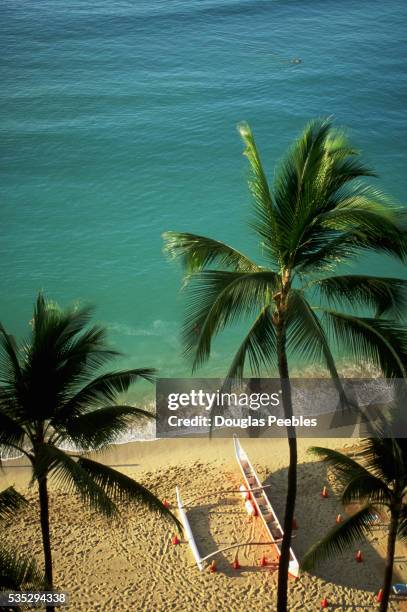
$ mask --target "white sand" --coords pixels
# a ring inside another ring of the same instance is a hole
[[[277,572],[258,565],[263,552],[271,560],[273,555],[269,546],[239,549],[240,572],[230,568],[235,551],[227,551],[217,558],[218,573],[199,572],[187,544],[171,545],[173,527],[141,506],[124,507],[120,520],[113,524],[82,506],[77,498],[53,487],[51,495],[51,518],[56,586],[71,593],[71,605],[64,609],[71,611],[116,610],[162,611],[166,610],[205,611],[275,610]],[[241,497],[235,494],[205,497],[206,491],[238,488],[241,482],[240,471],[234,458],[232,440],[163,440],[117,446],[98,458],[132,476],[175,505],[175,486],[179,484],[185,503],[191,501],[190,520],[202,556],[233,541],[259,540],[260,531],[255,519],[248,519]],[[313,574],[302,574],[298,581],[290,580],[289,594],[290,610],[320,610],[320,600],[326,596],[333,609],[355,611],[378,609],[374,596],[381,586],[386,537],[380,529],[370,541],[363,541],[353,550],[321,567]],[[344,439],[331,440],[299,440],[299,475],[296,517],[299,527],[292,545],[298,557],[334,524],[336,515],[343,510],[334,495],[334,487],[324,465],[312,461],[306,450],[312,443],[344,448]],[[288,453],[286,440],[263,440],[243,439],[242,443],[262,479],[272,485],[269,495],[279,517],[283,517]],[[41,545],[36,492],[34,488],[29,494],[34,503],[6,528],[5,536],[27,553],[34,554],[41,561]],[[20,461],[8,463],[0,485],[14,484],[21,489],[26,485],[29,469],[11,467]],[[398,546],[394,581],[407,581],[407,561],[405,550]],[[358,564],[353,557],[358,546],[363,551],[364,561]],[[321,499],[320,492],[325,484],[331,493],[328,499]],[[392,604],[391,610],[407,609],[406,602]]]

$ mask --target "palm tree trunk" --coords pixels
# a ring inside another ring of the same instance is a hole
[[[279,563],[278,580],[277,607],[277,612],[286,612],[287,608],[288,571],[289,566],[292,531],[296,499],[297,479],[297,444],[295,427],[287,427],[287,431],[289,448],[289,461],[287,491],[284,521],[284,533],[281,548],[281,554]],[[291,384],[290,384],[286,350],[286,332],[285,309],[280,307],[276,330],[277,336],[277,346],[279,374],[281,383],[281,392],[282,402],[285,418],[291,418],[293,414],[292,405]]]
[[[391,519],[388,537],[387,546],[386,562],[384,579],[382,591],[382,600],[380,604],[380,612],[386,612],[388,608],[390,594],[391,592],[394,559],[396,539],[398,529],[399,517],[399,511],[394,509],[391,512]]]
[[[48,590],[53,590],[53,577],[52,558],[50,537],[49,518],[49,504],[47,484],[47,477],[39,479],[38,483],[39,487],[40,516],[42,536],[45,567],[46,586]],[[47,606],[46,610],[49,612],[55,612],[55,606]]]

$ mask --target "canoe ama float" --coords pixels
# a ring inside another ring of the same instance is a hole
[[[234,438],[234,445],[236,457],[242,472],[251,501],[254,505],[258,516],[261,517],[265,527],[266,533],[277,553],[280,557],[280,549],[279,545],[283,537],[283,531],[280,524],[262,485],[247,455],[240,444],[236,436]],[[178,487],[176,487],[176,492],[178,511],[184,530],[185,536],[197,565],[201,572],[204,568],[206,560],[227,549],[244,545],[257,544],[264,544],[267,542],[250,542],[236,543],[213,552],[203,557],[200,554],[183,504],[180,492]],[[299,571],[299,564],[291,548],[290,550],[289,573],[294,577],[298,577]]]
[[[193,533],[188,520],[182,501],[180,493],[178,486],[177,485],[176,490],[177,502],[179,514],[184,530],[185,535],[199,569],[202,571],[204,567],[203,559],[201,557],[198,550]]]

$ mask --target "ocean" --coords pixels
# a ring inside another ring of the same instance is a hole
[[[3,0],[1,10],[1,181],[0,266],[1,280],[0,321],[19,338],[28,333],[33,302],[39,289],[61,304],[94,303],[96,321],[108,327],[111,344],[124,352],[116,367],[154,366],[164,377],[189,376],[192,366],[182,353],[179,333],[184,301],[180,290],[181,270],[163,256],[161,233],[167,230],[193,231],[223,240],[254,256],[257,245],[246,224],[250,209],[246,163],[235,124],[244,120],[252,126],[270,180],[276,164],[309,119],[331,115],[338,126],[347,126],[352,142],[363,151],[365,159],[380,174],[374,183],[402,204],[407,190],[406,158],[407,126],[405,115],[407,92],[407,3],[403,0],[374,1],[292,0],[148,0],[119,1]],[[241,329],[233,329],[214,344],[213,359],[199,374],[222,376],[238,343]],[[354,270],[407,276],[401,266],[390,259],[373,257],[356,262]]]

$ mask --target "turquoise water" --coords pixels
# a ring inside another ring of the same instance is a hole
[[[376,184],[402,202],[407,188],[405,166],[407,73],[406,68],[407,3],[403,0],[376,1],[290,0],[158,0],[110,1],[14,0],[2,2],[0,26],[2,45],[1,62],[2,198],[0,232],[1,321],[19,337],[27,332],[34,295],[41,289],[62,304],[77,301],[96,304],[96,319],[109,327],[111,343],[126,352],[125,364],[157,367],[165,377],[189,373],[189,364],[180,356],[179,327],[182,316],[179,269],[162,256],[161,232],[171,229],[205,233],[253,253],[256,247],[245,228],[249,199],[245,181],[247,168],[235,124],[245,119],[252,125],[270,177],[276,162],[307,120],[316,116],[333,115],[338,125],[348,126],[351,138],[381,175]],[[214,358],[206,372],[222,374],[238,337],[230,332],[223,343],[216,343]],[[393,262],[384,258],[358,264],[388,274],[406,274]]]

